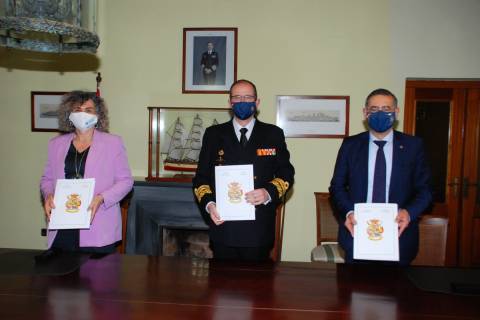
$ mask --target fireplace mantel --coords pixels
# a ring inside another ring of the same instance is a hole
[[[179,182],[157,182],[135,181],[133,189],[133,193],[128,211],[126,242],[126,254],[133,254],[161,255],[162,247],[161,243],[163,228],[176,228],[196,230],[209,230],[202,216],[194,197],[191,183]]]

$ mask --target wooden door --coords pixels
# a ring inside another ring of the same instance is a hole
[[[480,246],[475,243],[480,241],[480,197],[476,183],[479,177],[478,164],[479,160],[480,98],[480,81],[457,81],[407,80],[406,88],[404,132],[423,137],[426,151],[432,171],[434,198],[434,203],[429,213],[435,216],[448,218],[449,223],[448,228],[445,264],[451,266],[460,265],[464,266],[475,265],[480,265]]]
[[[472,88],[467,91],[466,98],[466,107],[464,157],[462,188],[461,215],[460,235],[459,239],[460,245],[459,265],[464,266],[480,266],[480,190],[478,186],[480,179],[479,161],[480,138],[480,88]]]

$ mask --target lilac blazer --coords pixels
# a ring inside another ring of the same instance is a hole
[[[122,222],[119,201],[132,189],[133,181],[127,159],[126,150],[120,137],[110,134],[95,130],[85,166],[85,178],[95,178],[95,195],[100,194],[104,197],[104,203],[100,205],[90,228],[85,230],[80,230],[80,247],[98,247],[108,245],[121,240]],[[74,135],[70,133],[53,138],[49,141],[48,150],[48,158],[40,184],[41,191],[44,198],[49,194],[53,194],[55,190],[56,179],[65,179],[64,166],[67,153]],[[56,229],[48,231],[48,248],[50,248],[57,233]]]

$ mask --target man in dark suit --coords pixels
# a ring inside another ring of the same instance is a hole
[[[214,46],[212,42],[208,42],[207,47],[207,51],[202,54],[201,63],[202,72],[204,79],[204,84],[212,85],[215,84],[216,74],[219,59],[218,58],[218,53],[214,50]]]
[[[238,80],[231,85],[229,102],[233,113],[233,119],[228,122],[207,128],[205,132],[197,170],[193,183],[194,191],[201,208],[207,216],[210,228],[210,241],[215,259],[250,260],[260,261],[269,259],[269,253],[273,246],[275,234],[275,220],[276,208],[287,191],[293,185],[294,169],[289,160],[290,156],[287,148],[283,131],[274,125],[264,123],[255,118],[256,111],[260,103],[255,86],[252,82],[245,80]],[[224,165],[240,165],[242,164],[253,164],[254,178],[254,189],[245,194],[246,201],[255,206],[255,220],[243,221],[221,221],[221,214],[217,210],[215,202],[215,166]]]
[[[430,171],[426,163],[424,149],[421,139],[395,131],[391,129],[398,113],[397,98],[389,91],[385,89],[377,89],[368,95],[363,112],[370,131],[346,138],[343,142],[338,154],[334,172],[329,189],[340,220],[338,239],[346,254],[346,262],[356,262],[353,258],[353,229],[356,222],[353,210],[355,203],[378,202],[397,203],[399,210],[396,219],[399,230],[400,265],[408,265],[415,257],[418,251],[418,218],[429,205],[432,199],[430,184]]]

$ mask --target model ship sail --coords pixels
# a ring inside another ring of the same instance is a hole
[[[190,133],[186,144],[185,151],[182,161],[188,163],[198,163],[199,155],[201,147],[203,134],[203,122],[197,113],[194,119]]]
[[[164,162],[164,166],[165,170],[182,171],[195,171],[197,167],[204,130],[203,121],[198,114],[197,114],[193,120],[192,126],[186,139],[181,137],[185,137],[185,128],[178,117],[175,125],[174,132],[172,136],[167,157]]]
[[[182,123],[178,117],[175,123],[173,134],[172,134],[168,151],[166,161],[171,162],[181,161],[184,152],[185,134],[185,129]]]

